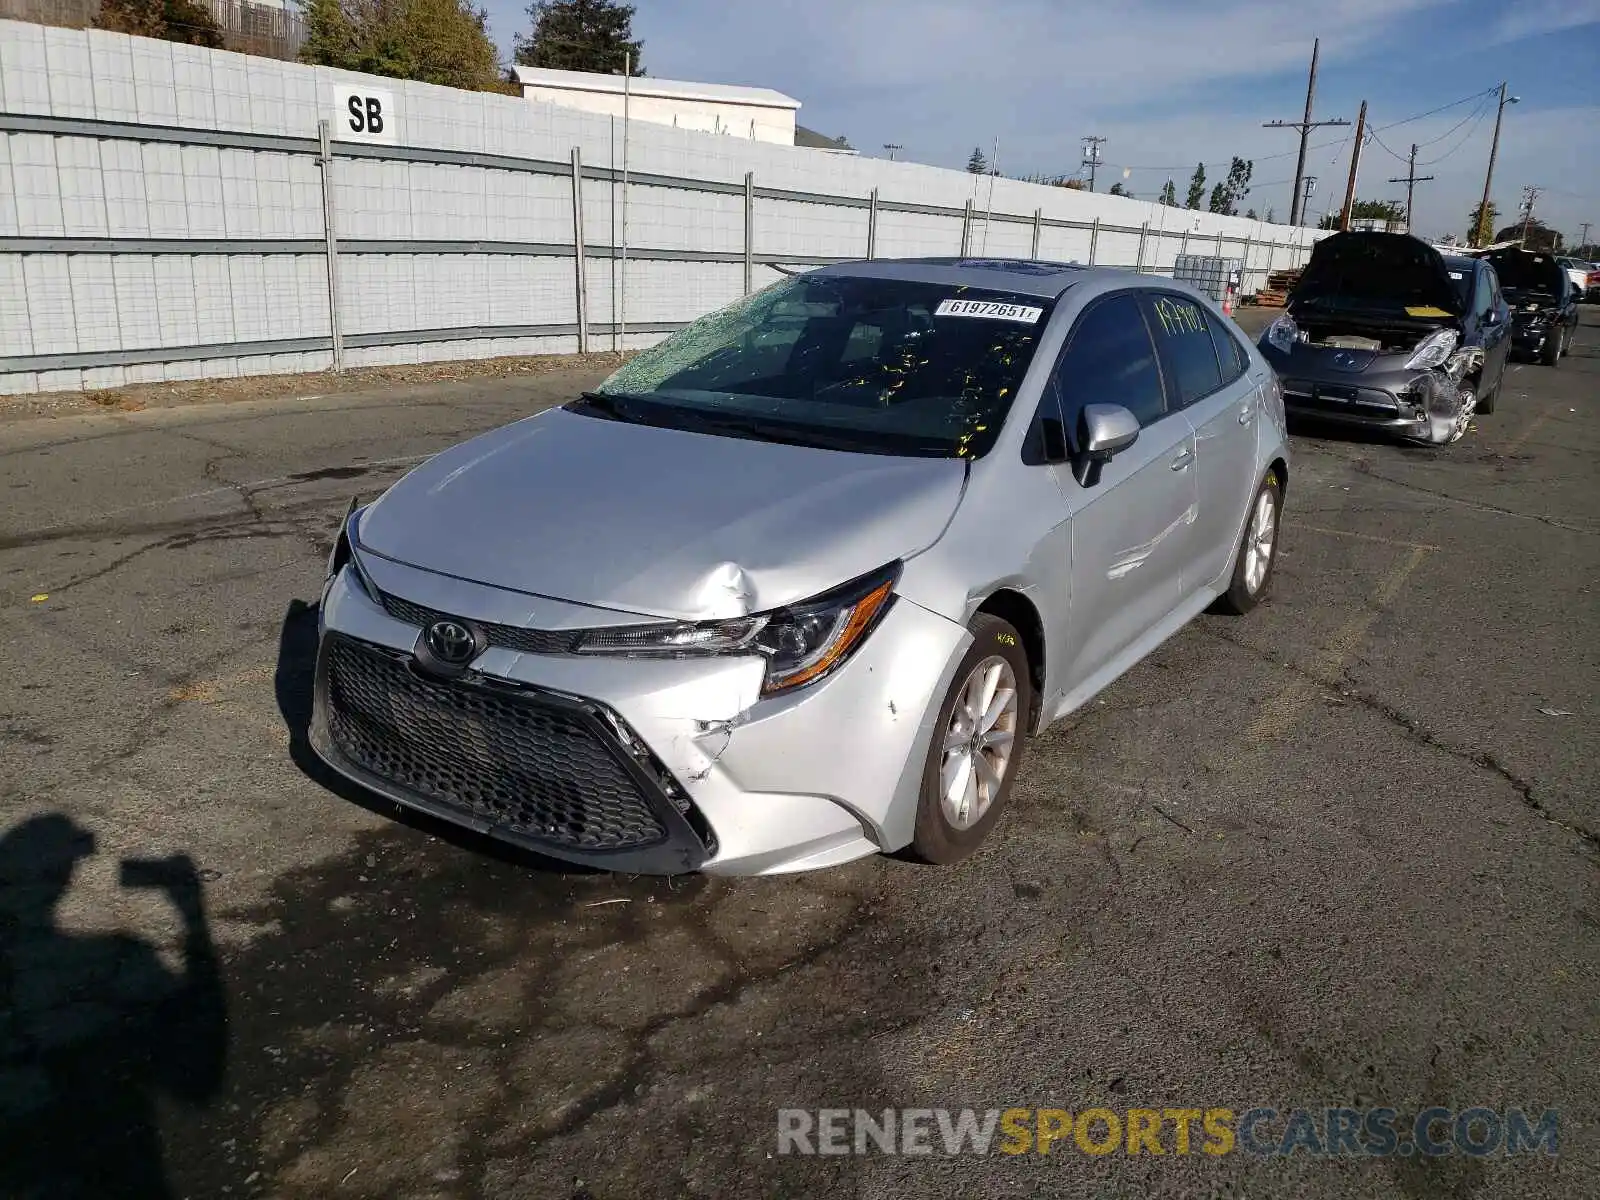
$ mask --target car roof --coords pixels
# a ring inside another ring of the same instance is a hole
[[[1153,276],[1140,276],[1123,269],[1086,267],[1079,264],[1027,259],[956,257],[928,257],[915,259],[859,260],[832,264],[818,269],[814,274],[893,279],[987,289],[1042,298],[1054,299],[1076,284],[1101,278],[1145,281],[1152,287],[1171,282]]]
[[[1457,256],[1444,256],[1444,261],[1448,267],[1454,270],[1471,271],[1475,269],[1482,260],[1473,257]]]

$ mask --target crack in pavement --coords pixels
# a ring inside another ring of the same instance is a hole
[[[1438,498],[1473,510],[1525,520],[1538,522],[1566,531],[1600,537],[1600,529],[1568,524],[1549,516],[1519,512],[1498,506],[1470,500],[1410,482],[1396,479],[1376,471],[1362,459],[1350,463],[1354,471],[1367,477],[1403,489]]]
[[[1212,637],[1245,650],[1270,665],[1281,668],[1320,687],[1338,692],[1341,698],[1353,701],[1400,729],[1409,739],[1499,777],[1510,785],[1522,804],[1541,819],[1579,838],[1589,850],[1600,853],[1600,833],[1555,816],[1533,793],[1535,785],[1512,772],[1492,752],[1471,750],[1448,743],[1420,721],[1369,692],[1356,686],[1347,674],[1336,680],[1325,678],[1297,663],[1275,657],[1260,648],[1215,629],[1203,626]]]

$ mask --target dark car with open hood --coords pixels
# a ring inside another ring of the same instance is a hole
[[[1494,269],[1482,260],[1445,257],[1427,243],[1410,235],[1374,232],[1344,232],[1320,240],[1282,315],[1263,333],[1259,348],[1280,377],[1289,414],[1355,424],[1434,444],[1447,444],[1461,438],[1474,414],[1493,412],[1509,352],[1510,315]]]
[[[1569,349],[1579,321],[1579,294],[1561,260],[1551,254],[1508,247],[1488,252],[1483,258],[1495,269],[1511,311],[1512,343],[1516,353],[1533,358],[1547,366],[1557,366]]]

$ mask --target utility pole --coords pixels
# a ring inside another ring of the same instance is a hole
[[[1101,161],[1100,146],[1108,140],[1103,136],[1090,135],[1084,138],[1083,158],[1081,165],[1089,168],[1089,191],[1093,192],[1095,188],[1095,179],[1097,167]]]
[[[1588,232],[1591,226],[1592,222],[1584,222],[1581,226],[1582,231],[1579,245],[1586,248],[1589,244],[1588,239]]]
[[[1314,42],[1303,118],[1301,122],[1272,121],[1264,124],[1264,128],[1292,128],[1300,131],[1300,142],[1291,203],[1290,225],[1299,225],[1304,214],[1302,207],[1302,183],[1308,146],[1308,137],[1310,129],[1327,126],[1347,126],[1349,122],[1340,118],[1318,122],[1312,120],[1313,105],[1320,41],[1319,37]]]
[[[1359,164],[1363,148],[1367,102],[1363,100],[1360,107],[1351,156],[1351,163],[1343,209],[1341,213],[1340,230],[1348,230],[1354,198]]]
[[[1519,245],[1525,249],[1528,230],[1538,196],[1543,189],[1533,185],[1528,185],[1523,188],[1522,212],[1523,216],[1522,232]]]
[[[1431,181],[1435,178],[1430,176],[1420,177],[1415,176],[1416,157],[1419,147],[1413,143],[1410,150],[1408,166],[1408,176],[1388,179],[1392,183],[1405,182],[1407,186],[1406,203],[1405,207],[1406,221],[1408,232],[1414,227],[1413,212],[1413,197],[1415,182]]]
[[[903,148],[903,144],[890,143],[886,143],[882,146],[888,153],[889,161],[895,161],[896,153]]]
[[[1477,228],[1473,232],[1473,245],[1484,245],[1492,234],[1492,224],[1488,217],[1490,192],[1496,159],[1504,109],[1507,105],[1519,102],[1520,97],[1506,95],[1507,83],[1503,81],[1499,88],[1499,99],[1495,126],[1481,203],[1478,212]]]

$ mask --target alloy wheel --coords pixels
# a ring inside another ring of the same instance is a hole
[[[1272,560],[1276,531],[1276,507],[1273,492],[1269,489],[1263,489],[1257,500],[1246,541],[1244,583],[1253,597],[1262,587]]]
[[[944,736],[940,776],[940,805],[944,817],[956,830],[968,829],[982,818],[998,796],[1010,764],[1018,728],[1017,682],[1009,661],[998,655],[979,661],[962,686]]]

